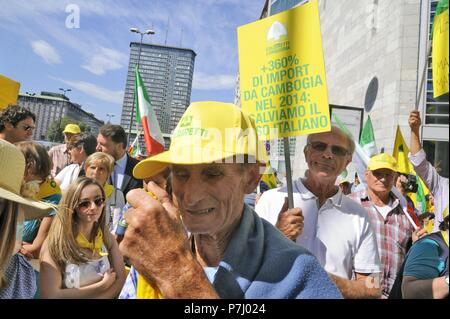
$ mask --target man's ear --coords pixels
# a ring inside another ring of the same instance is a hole
[[[352,160],[352,155],[348,155],[348,157],[346,163],[346,168],[348,165]]]
[[[5,130],[6,129],[10,130],[14,128],[14,125],[12,123],[8,122],[4,123]]]
[[[263,163],[256,163],[251,165],[247,168],[245,185],[244,186],[244,190],[246,194],[249,194],[253,192],[256,188],[260,180],[265,169],[265,164]]]

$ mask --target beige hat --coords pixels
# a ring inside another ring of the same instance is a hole
[[[56,207],[53,205],[25,198],[19,194],[25,170],[25,159],[22,152],[12,144],[4,140],[0,140],[0,197],[20,204],[19,207],[24,210],[25,219],[28,220],[40,218],[48,215],[48,212]]]

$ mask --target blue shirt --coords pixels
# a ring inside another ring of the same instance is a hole
[[[426,237],[425,239],[419,241],[412,246],[405,265],[403,276],[411,276],[420,279],[429,279],[436,278],[445,270],[445,261],[439,257],[439,244],[435,241]]]
[[[287,238],[272,225],[260,217],[249,207],[245,205],[240,224],[234,232],[216,272],[212,273],[207,271],[208,277],[221,298],[230,299],[260,299],[264,298],[281,299],[341,299],[342,295],[314,256],[305,249]],[[119,298],[133,298],[136,294],[136,273],[131,270]]]
[[[116,161],[115,164],[111,178],[112,178],[112,184],[115,188],[120,189],[122,185],[125,173],[126,166],[127,162],[127,154],[125,153],[123,157]]]

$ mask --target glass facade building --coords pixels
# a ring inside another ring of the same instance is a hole
[[[139,71],[144,82],[166,143],[166,149],[170,143],[170,135],[176,126],[179,120],[190,103],[191,92],[195,58],[196,54],[193,50],[152,44],[143,44],[141,50],[139,64]],[[131,111],[134,106],[134,87],[135,83],[134,68],[138,62],[139,48],[140,44],[137,42],[130,43],[130,57],[121,120],[121,125],[128,134],[130,125]],[[134,140],[136,133],[136,121],[134,112],[133,126],[131,130],[131,138],[128,140]],[[141,149],[145,151],[145,147],[142,135]]]

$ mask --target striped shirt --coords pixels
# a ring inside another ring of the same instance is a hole
[[[377,244],[381,262],[382,271],[380,281],[382,293],[382,298],[387,298],[393,285],[398,272],[405,258],[407,251],[407,245],[412,235],[414,229],[399,201],[391,192],[392,208],[385,218],[381,214],[370,200],[361,201],[360,199],[365,197],[365,195],[361,197],[360,191],[349,195],[348,196],[361,204],[367,211],[374,231],[376,235]]]
[[[51,173],[52,177],[54,177],[64,168],[70,164],[70,155],[67,149],[67,145],[65,144],[61,144],[51,148],[48,153],[52,161],[52,165]]]

